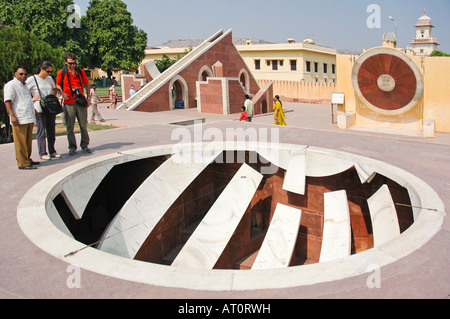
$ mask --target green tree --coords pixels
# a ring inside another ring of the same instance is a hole
[[[156,66],[161,73],[168,69],[171,66],[179,60],[176,58],[172,59],[166,55],[164,53],[163,56],[159,59],[154,60],[154,62]]]
[[[82,23],[80,17],[75,15],[75,8],[72,0],[2,0],[0,3],[0,23],[10,26],[17,26],[30,32],[35,38],[46,42],[55,48],[62,48],[66,51],[71,51],[77,54],[79,64],[82,68],[88,64],[86,59],[87,49],[85,45],[86,41],[86,29]],[[80,22],[80,25],[74,22]]]
[[[75,16],[75,9],[73,0],[0,0],[0,25],[13,26],[18,26],[28,31],[38,39],[46,42],[56,48],[62,48],[66,51],[73,51],[77,56],[79,65],[84,68],[93,68],[131,70],[136,69],[145,56],[145,49],[147,42],[147,36],[145,32],[132,25],[133,21],[126,5],[121,0],[91,0],[86,16],[80,17]]]
[[[439,50],[437,50],[433,51],[430,55],[431,56],[443,56],[447,57],[450,56],[450,54],[445,53]]]
[[[70,9],[73,4],[73,0],[2,0],[0,3],[0,20],[4,25],[13,26],[18,26],[28,31],[37,38],[46,42],[55,47],[65,47],[66,43],[72,36],[80,31],[74,27],[67,23],[73,13]]]
[[[147,34],[143,31],[132,25],[133,21],[125,3],[120,0],[91,0],[85,16],[81,20],[87,31],[88,50],[88,54],[90,58],[88,63],[90,68],[98,67],[104,70],[135,70],[138,66],[145,56],[145,50],[147,43]]]
[[[162,55],[161,59],[156,59],[154,62],[156,66],[161,73],[168,69],[169,68],[174,64],[180,60],[181,58],[187,54],[192,51],[192,46],[184,51],[183,55],[178,55],[174,58],[172,59],[166,55],[164,53],[163,56]]]
[[[26,66],[28,74],[35,74],[38,66],[44,61],[48,61],[52,63],[55,69],[61,68],[64,64],[64,55],[65,51],[61,48],[54,48],[49,44],[44,41],[38,39],[30,32],[19,27],[8,27],[0,29],[0,59],[0,96],[3,96],[3,86],[14,77],[13,73],[14,67],[21,65]],[[0,101],[0,122],[4,123],[8,120],[3,100],[3,97]],[[52,75],[57,76],[56,73]]]

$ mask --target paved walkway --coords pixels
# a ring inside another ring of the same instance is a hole
[[[227,116],[199,113],[195,110],[180,110],[156,113],[146,113],[107,109],[105,104],[100,104],[100,111],[107,121],[103,124],[121,126],[117,129],[94,132],[90,134],[92,154],[84,154],[80,152],[73,156],[68,155],[66,136],[57,137],[56,145],[63,158],[43,163],[35,171],[19,171],[16,166],[12,144],[0,145],[0,167],[1,177],[0,192],[1,212],[0,235],[0,298],[220,298],[423,298],[448,298],[450,293],[449,252],[450,245],[449,236],[450,224],[447,216],[440,232],[430,241],[413,253],[397,262],[381,268],[381,288],[367,288],[367,276],[363,275],[329,283],[275,290],[221,292],[201,291],[160,287],[125,281],[81,270],[81,288],[68,288],[67,281],[71,273],[68,264],[45,253],[28,240],[19,228],[16,218],[16,208],[20,200],[29,189],[43,178],[66,167],[91,158],[129,149],[176,142],[172,137],[173,130],[184,126],[170,124],[204,118],[204,129],[212,127],[222,130],[239,127],[274,128],[272,115],[256,116],[251,124],[238,121],[239,114]],[[350,152],[384,161],[414,174],[430,185],[440,196],[446,207],[450,207],[450,134],[438,134],[432,139],[406,134],[389,134],[356,130],[340,130],[331,121],[330,106],[294,103],[285,103],[288,127],[280,127],[280,142],[310,145]],[[37,149],[34,141],[33,159],[38,160]]]

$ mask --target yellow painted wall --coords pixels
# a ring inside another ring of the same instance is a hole
[[[375,127],[387,129],[399,129],[407,131],[417,131],[422,130],[422,105],[423,97],[415,107],[408,111],[399,115],[391,116],[381,114],[374,111],[368,107],[365,107],[363,103],[356,97],[357,103],[357,111],[356,124],[365,127]]]
[[[352,80],[352,69],[354,64],[354,60],[358,57],[357,56],[347,55],[336,55],[337,70],[337,74],[338,74],[336,86],[336,93],[344,93],[344,105],[338,105],[338,114],[348,112],[356,112],[356,94],[353,89]]]
[[[435,132],[441,132],[450,133],[450,57],[426,57],[424,61],[424,80],[424,119],[435,119]]]
[[[260,87],[269,82],[273,82],[273,87],[274,95],[279,95],[282,99],[286,101],[290,101],[308,103],[331,104],[332,93],[336,92],[336,84],[330,83],[314,83],[310,82],[288,81],[280,81],[258,80]]]

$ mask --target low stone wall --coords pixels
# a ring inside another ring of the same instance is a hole
[[[275,95],[279,95],[284,101],[309,103],[326,104],[330,104],[332,93],[336,92],[336,84],[330,83],[317,83],[311,82],[289,81],[258,80],[258,84],[262,87],[269,82],[273,82],[273,91]]]

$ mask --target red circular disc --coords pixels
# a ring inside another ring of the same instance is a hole
[[[403,60],[393,55],[387,54],[377,54],[368,58],[362,63],[357,75],[357,81],[359,89],[361,93],[367,101],[376,107],[383,110],[390,111],[398,110],[404,107],[410,103],[416,95],[417,85],[416,75],[409,65]]]

